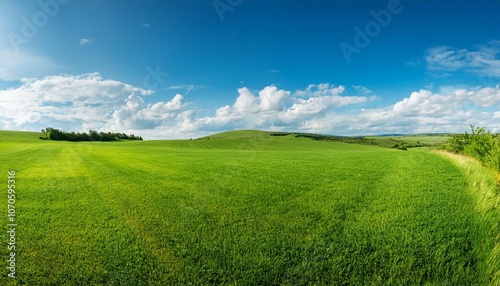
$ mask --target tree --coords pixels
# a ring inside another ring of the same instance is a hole
[[[142,137],[133,135],[134,134],[128,135],[124,133],[102,132],[98,132],[90,129],[88,134],[84,132],[84,133],[67,132],[49,127],[41,130],[42,134],[39,139],[48,140],[55,140],[78,141],[103,141],[126,140],[143,140]]]

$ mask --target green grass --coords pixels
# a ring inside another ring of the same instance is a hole
[[[35,132],[26,132],[8,131],[4,131],[0,130],[0,142],[13,144],[22,143],[38,143],[38,139],[41,135],[41,133]]]
[[[500,175],[489,168],[484,168],[480,162],[473,158],[461,155],[441,151],[437,153],[444,156],[461,169],[466,179],[466,188],[475,199],[475,212],[479,214],[481,220],[484,233],[490,234],[485,237],[482,243],[483,250],[481,251],[485,256],[484,271],[487,273],[492,285],[500,285],[500,231],[498,231],[500,227]]]
[[[273,132],[254,130],[238,130],[236,131],[228,131],[215,134],[201,138],[202,139],[262,139],[269,138],[271,133],[273,133]]]
[[[56,142],[37,140],[39,134],[0,131],[0,173],[7,179],[7,170],[17,170],[17,281],[8,280],[4,267],[0,284],[61,285],[389,285],[486,285],[498,281],[497,245],[492,237],[498,237],[498,217],[478,210],[481,195],[469,188],[473,181],[462,168],[439,154],[415,150],[410,152],[376,147],[285,136],[274,137],[265,132],[245,131],[214,136],[209,139],[131,142]],[[7,242],[7,233],[1,232],[0,241]],[[6,260],[8,253],[5,248],[1,253]],[[498,193],[489,195],[498,200]]]

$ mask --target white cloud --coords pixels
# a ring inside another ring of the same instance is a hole
[[[175,85],[167,87],[167,89],[172,90],[188,89],[193,88],[193,85]]]
[[[79,44],[84,46],[89,45],[91,45],[93,41],[92,39],[84,38],[83,38],[79,40]]]
[[[167,87],[167,90],[185,90],[187,95],[189,93],[191,92],[191,91],[205,88],[206,87],[202,85],[188,84],[183,84],[181,85],[174,85]]]
[[[99,73],[90,73],[77,76],[52,76],[39,80],[25,80],[22,89],[33,93],[40,97],[43,102],[57,102],[61,103],[68,102],[77,102],[81,104],[99,104],[104,102],[109,103],[117,102],[123,94],[137,93],[141,95],[150,95],[153,91],[137,88],[127,84],[112,80],[104,80]]]
[[[429,71],[455,72],[460,70],[480,76],[489,76],[500,77],[500,58],[497,57],[500,53],[500,41],[493,41],[486,45],[478,46],[476,50],[459,49],[448,46],[442,46],[433,48],[428,50],[425,58]]]
[[[146,90],[113,80],[106,80],[96,73],[73,76],[52,76],[39,79],[25,80],[22,85],[17,88],[0,91],[0,123],[4,129],[34,129],[33,126],[56,125],[66,128],[75,129],[81,129],[84,123],[94,126],[101,126],[106,123],[111,113],[116,107],[127,103],[126,98],[131,95],[146,96],[152,94],[152,91]]]
[[[500,106],[500,85],[499,87],[498,85],[494,88],[489,87],[478,90],[475,95],[474,101],[478,106],[483,107]]]
[[[365,102],[368,100],[366,97],[352,96],[344,96],[332,95],[330,96],[326,96],[310,97],[307,99],[296,99],[295,102],[290,109],[287,110],[287,113],[292,114],[316,114],[324,112],[330,110],[330,109],[353,104],[357,104]]]
[[[368,101],[368,98],[361,96],[340,96],[345,90],[345,86],[336,86],[325,83],[324,84],[314,85],[310,85],[304,90],[297,91],[293,94],[299,97],[307,97],[307,99],[297,98],[292,106],[287,112],[290,114],[296,113],[297,114],[316,114],[327,111],[331,109],[354,104],[359,104]]]
[[[299,90],[294,93],[295,96],[300,97],[308,97],[329,96],[336,96],[343,93],[345,91],[345,87],[341,85],[337,87],[328,83],[322,83],[317,85],[311,84],[304,90]]]
[[[74,131],[96,130],[132,133],[148,138],[194,138],[223,130],[242,129],[282,130],[344,135],[359,135],[389,133],[448,132],[463,132],[469,125],[484,126],[495,132],[500,132],[500,113],[490,111],[500,107],[500,86],[484,88],[446,87],[435,93],[424,89],[416,91],[399,101],[381,108],[373,108],[370,104],[372,97],[344,95],[345,87],[328,84],[310,85],[304,89],[292,92],[270,85],[259,91],[253,91],[245,87],[238,89],[233,104],[220,107],[206,117],[206,111],[186,101],[182,95],[176,94],[164,100],[145,99],[154,92],[114,80],[104,79],[97,72],[88,74],[52,76],[38,79],[24,80],[19,87],[0,91],[0,129],[29,130],[39,130],[48,126]]]
[[[259,98],[260,106],[259,106],[262,111],[272,111],[279,112],[284,110],[284,104],[290,96],[290,92],[282,90],[278,90],[276,86],[268,86],[259,92]]]
[[[254,128],[270,130],[280,130],[309,132],[344,135],[357,135],[395,133],[458,132],[466,131],[469,125],[485,126],[493,131],[500,130],[500,112],[492,114],[481,108],[495,106],[500,107],[500,87],[493,88],[473,89],[460,88],[450,89],[445,93],[435,93],[425,90],[413,92],[407,97],[391,105],[381,108],[355,108],[361,104],[366,105],[371,98],[363,97],[341,96],[342,88],[329,85],[313,85],[290,95],[288,100],[293,105],[267,113],[260,109],[259,97],[255,96],[247,89],[240,89],[238,98],[233,106],[225,106],[218,109],[215,116],[202,118],[198,121],[198,127],[202,130],[208,130],[208,126],[213,127],[218,130],[227,130],[243,128]],[[350,109],[337,109],[342,106],[351,106]]]
[[[288,129],[293,130],[300,129],[304,122],[311,118],[315,118],[320,117],[327,112],[339,107],[367,102],[369,98],[356,96],[341,96],[345,89],[343,86],[337,86],[327,84],[310,85],[304,90],[298,90],[293,93],[284,90],[280,90],[274,86],[267,86],[256,95],[246,88],[242,88],[238,90],[239,95],[236,100],[233,106],[225,106],[218,109],[214,117],[205,117],[200,119],[200,123],[204,126],[216,126],[223,129],[250,128],[273,129]]]
[[[467,56],[468,50],[460,50],[447,46],[441,46],[428,50],[426,57],[426,61],[429,69],[433,70],[456,71],[464,67]]]
[[[353,85],[353,86],[358,93],[369,94],[373,93],[372,92],[372,91],[367,88],[368,87],[357,85]]]
[[[153,129],[157,127],[172,125],[176,123],[176,118],[185,106],[182,102],[183,97],[177,93],[169,102],[159,102],[152,104],[145,104],[141,97],[135,95],[131,95],[127,98],[126,103],[112,113],[110,122],[109,120],[105,126],[105,129],[116,131],[125,130],[130,130]]]
[[[0,80],[9,81],[17,81],[23,78],[36,77],[41,76],[47,73],[61,68],[61,67],[48,58],[43,57],[30,54],[22,51],[0,50],[0,62],[2,63],[0,66]]]
[[[246,88],[239,88],[238,91],[239,95],[234,104],[234,108],[236,112],[243,113],[247,112],[248,113],[254,113],[258,111],[258,106],[259,104],[257,103],[258,99]]]
[[[449,96],[444,96],[433,94],[429,91],[425,90],[421,90],[418,92],[413,92],[409,98],[405,98],[401,101],[397,102],[393,107],[392,110],[394,114],[407,116],[435,115],[439,115],[441,116],[449,112],[453,112],[453,107],[460,102],[453,101],[453,97]]]

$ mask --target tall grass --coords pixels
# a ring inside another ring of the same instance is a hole
[[[491,285],[500,285],[500,187],[498,177],[498,173],[490,169],[484,168],[477,159],[462,155],[435,151],[439,154],[448,158],[457,166],[461,169],[465,178],[465,184],[467,191],[471,193],[475,200],[475,210],[481,222],[480,235],[483,239],[481,245],[482,249],[480,253],[482,253],[485,262],[482,270]]]

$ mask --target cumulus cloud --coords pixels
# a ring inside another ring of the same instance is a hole
[[[458,104],[458,102],[450,100],[453,96],[443,96],[431,93],[430,91],[424,90],[420,90],[420,91],[412,93],[409,98],[405,98],[401,101],[397,102],[393,107],[392,112],[397,115],[410,116],[431,115],[429,114],[440,116],[453,111],[453,108],[449,108]]]
[[[427,52],[425,58],[427,66],[430,71],[434,71],[453,72],[462,70],[466,72],[481,76],[489,76],[500,77],[500,59],[498,56],[500,53],[500,41],[493,41],[488,44],[479,46],[475,50],[461,49],[448,46],[441,46],[430,49]]]
[[[324,96],[310,97],[307,99],[303,99],[299,98],[295,100],[295,103],[287,110],[286,114],[304,114],[317,114],[322,113],[335,108],[347,105],[356,104],[362,103],[367,101],[367,97],[353,96],[347,96],[331,95],[329,96]]]
[[[312,85],[305,89],[291,93],[286,97],[276,97],[282,105],[271,112],[265,112],[261,107],[261,97],[256,95],[247,89],[240,89],[238,97],[233,105],[219,108],[214,116],[199,119],[195,125],[202,130],[213,128],[217,130],[227,130],[243,128],[254,128],[270,130],[280,130],[309,132],[344,135],[355,135],[399,133],[462,132],[467,129],[470,124],[487,127],[495,132],[500,131],[500,112],[491,113],[482,108],[500,107],[500,87],[478,89],[474,88],[447,88],[445,92],[436,93],[423,89],[415,92],[395,103],[382,108],[359,108],[360,104],[365,107],[373,97],[343,96],[344,87],[322,84]],[[347,109],[338,109],[343,106],[351,106]],[[275,94],[278,89],[273,87]]]
[[[219,108],[216,112],[215,116],[201,118],[200,123],[204,126],[216,126],[223,129],[246,128],[259,128],[279,130],[284,129],[296,130],[307,121],[308,118],[316,118],[333,109],[343,106],[358,104],[368,101],[368,98],[356,96],[341,96],[345,89],[343,86],[336,86],[327,83],[315,85],[313,83],[303,90],[298,90],[294,92],[280,90],[275,86],[269,86],[264,88],[256,95],[246,88],[242,88],[238,90],[239,95],[232,106],[226,106]]]
[[[316,84],[310,84],[306,89],[302,90],[297,90],[294,94],[295,96],[300,97],[307,97],[330,96],[337,96],[341,94],[345,91],[345,87],[341,85],[337,87],[328,83],[321,83],[321,84],[314,85]]]
[[[139,88],[117,81],[104,79],[97,73],[74,76],[52,76],[39,79],[23,80],[22,85],[17,88],[0,91],[0,121],[4,129],[24,129],[41,124],[49,124],[60,125],[72,129],[80,129],[83,123],[90,124],[94,129],[106,123],[111,112],[118,106],[127,104],[127,98],[131,95],[146,96],[151,95],[152,91]]]
[[[474,101],[478,106],[483,107],[500,106],[500,86],[497,85],[495,88],[488,87],[481,89],[477,91],[474,97]]]
[[[401,133],[453,132],[462,132],[467,129],[470,124],[487,127],[495,132],[500,131],[500,121],[496,113],[491,113],[481,108],[486,107],[500,107],[500,86],[494,88],[470,89],[460,88],[449,90],[445,93],[433,93],[427,90],[413,92],[407,97],[386,108],[364,110],[351,118],[340,118],[349,126],[349,130],[360,134]]]
[[[354,104],[359,104],[368,101],[368,98],[363,96],[344,96],[340,95],[345,91],[345,86],[336,86],[325,83],[324,84],[314,85],[310,85],[304,90],[295,91],[294,95],[298,97],[305,97],[308,99],[297,98],[294,100],[294,104],[285,112],[285,117],[289,118],[298,117],[309,114],[318,114],[329,111],[331,109]]]
[[[485,127],[496,132],[500,132],[500,114],[497,110],[500,106],[500,86],[483,88],[451,87],[443,88],[437,93],[424,89],[413,92],[399,101],[384,107],[370,107],[374,97],[345,95],[345,87],[326,83],[309,85],[305,89],[290,91],[271,85],[256,91],[243,87],[237,90],[232,104],[220,107],[212,112],[204,110],[185,100],[184,95],[176,94],[163,99],[159,97],[152,98],[153,91],[137,87],[116,80],[104,79],[98,72],[79,75],[64,75],[33,79],[24,79],[18,87],[0,91],[0,129],[27,130],[39,130],[48,126],[74,131],[85,131],[92,130],[132,133],[148,138],[193,138],[224,130],[241,129],[253,129],[295,131],[345,135],[359,135],[389,133],[448,132],[463,132],[471,124]]]
[[[145,104],[141,97],[134,95],[130,95],[125,102],[126,104],[112,112],[111,120],[105,125],[106,129],[117,131],[122,130],[130,130],[153,129],[160,126],[171,126],[176,124],[176,118],[185,105],[182,101],[183,99],[182,95],[177,94],[169,102],[159,102],[152,104]]]

